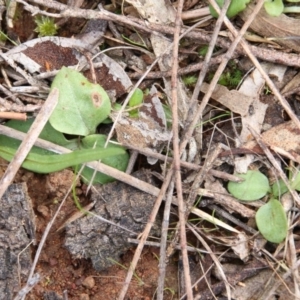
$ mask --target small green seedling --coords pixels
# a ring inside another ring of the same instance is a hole
[[[268,192],[270,188],[268,179],[265,175],[258,171],[253,171],[251,170],[244,174],[238,174],[237,176],[245,180],[241,183],[233,182],[228,182],[228,188],[229,192],[235,197],[240,200],[247,201],[252,201],[257,200],[265,196]]]
[[[133,118],[137,118],[138,116],[139,108],[143,102],[144,96],[144,94],[142,90],[138,88],[133,92],[133,94],[128,102],[128,106],[126,106],[125,110],[128,111],[130,117]],[[119,111],[122,107],[123,106],[119,103],[115,103],[113,106],[113,110],[115,111]],[[111,123],[112,121],[109,117],[108,119],[103,122],[107,123]]]
[[[258,171],[249,171],[245,174],[236,174],[245,180],[241,183],[231,182],[228,183],[228,189],[231,194],[239,200],[248,201],[253,201],[258,200],[269,193],[273,194],[269,201],[258,209],[255,217],[257,226],[260,232],[264,237],[267,240],[274,243],[280,243],[285,239],[288,231],[288,224],[285,211],[279,200],[275,199],[280,193],[277,191],[286,192],[287,190],[286,186],[281,182],[274,185],[270,188],[268,179],[265,175]],[[300,188],[300,176],[294,180],[295,184],[294,187]]]
[[[264,2],[264,7],[267,13],[271,16],[277,17],[283,13],[300,13],[300,7],[298,6],[286,6],[285,8],[283,1],[281,0],[266,0],[265,4]],[[299,2],[300,2],[299,0],[286,0],[286,2],[294,3]]]
[[[231,18],[235,16],[241,12],[246,8],[246,5],[251,1],[249,0],[232,0],[230,4],[226,14],[228,18]],[[212,6],[210,5],[209,7],[211,15],[216,18],[218,17],[218,14]],[[223,7],[224,3],[224,0],[216,0],[216,1],[220,8]]]
[[[197,77],[193,75],[189,75],[182,77],[182,79],[183,83],[187,86],[193,86],[197,81]]]
[[[236,69],[232,72],[224,72],[220,77],[218,83],[229,88],[235,88],[241,82],[242,78],[242,74],[241,70],[237,69]]]
[[[273,197],[280,197],[284,194],[289,191],[287,186],[285,184],[282,179],[280,179],[272,185],[272,193]],[[295,190],[300,191],[300,172],[297,172],[295,176],[292,178],[290,178],[290,180],[289,184],[290,184],[291,189]],[[290,173],[290,177],[291,177],[292,173],[291,171]]]
[[[143,102],[144,95],[142,90],[138,88],[134,91],[134,92],[130,99],[128,104],[128,108],[130,108],[129,114],[131,118],[132,116],[133,118],[138,117],[138,108]]]
[[[53,36],[57,34],[57,31],[59,27],[54,23],[54,20],[46,16],[37,16],[34,20],[37,26],[34,31],[38,33],[39,35],[39,37],[49,36]]]
[[[225,86],[230,89],[234,89],[241,83],[243,76],[243,72],[239,69],[237,64],[233,61],[230,61],[227,68],[226,69],[221,75],[218,81],[218,84]],[[208,80],[211,81],[214,75],[213,73],[209,73],[208,76]]]
[[[199,47],[198,54],[199,56],[204,57],[205,57],[206,53],[207,54],[209,47],[208,45],[206,45],[202,46],[200,49]]]

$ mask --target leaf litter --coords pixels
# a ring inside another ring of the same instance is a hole
[[[145,94],[139,119],[131,119],[125,107],[119,119],[115,111],[110,117],[116,121],[116,139],[123,144],[129,144],[136,154],[146,148],[154,165],[149,164],[142,154],[132,156],[133,170],[147,169],[157,176],[149,202],[155,202],[156,186],[160,186],[172,168],[166,157],[174,155],[176,137],[168,124],[166,107],[178,106],[180,143],[187,137],[188,125],[185,120],[196,111],[203,95],[213,92],[197,124],[196,131],[184,154],[195,159],[191,163],[201,167],[200,173],[181,167],[183,200],[187,200],[185,210],[185,225],[175,208],[179,204],[180,186],[177,182],[175,191],[170,189],[164,198],[171,210],[164,213],[171,218],[164,221],[160,239],[148,239],[129,289],[123,280],[132,278],[131,266],[136,265],[135,245],[130,243],[118,227],[104,222],[92,229],[84,223],[92,217],[88,214],[68,225],[65,230],[56,232],[77,210],[74,205],[74,191],[61,209],[38,260],[37,270],[44,276],[29,295],[30,299],[49,299],[46,297],[62,297],[65,289],[69,299],[123,299],[126,293],[129,298],[178,299],[186,293],[188,299],[212,299],[212,294],[237,299],[270,299],[275,293],[278,298],[294,299],[298,297],[299,236],[299,202],[292,200],[287,212],[278,211],[289,219],[278,228],[279,233],[267,243],[264,237],[267,224],[254,224],[256,211],[271,219],[274,213],[265,204],[278,206],[280,202],[271,198],[245,203],[229,195],[226,189],[226,174],[244,173],[248,170],[259,170],[270,180],[279,180],[280,174],[271,163],[249,128],[261,134],[261,140],[271,151],[288,182],[291,170],[296,174],[299,161],[299,126],[291,119],[291,111],[280,114],[277,119],[266,121],[270,111],[282,106],[286,108],[286,103],[275,97],[274,86],[268,86],[257,69],[251,70],[252,64],[248,59],[248,68],[238,65],[245,75],[239,87],[232,89],[219,85],[210,92],[209,80],[216,70],[208,61],[208,74],[204,74],[205,82],[200,87],[202,94],[191,102],[198,84],[187,87],[175,73],[176,83],[167,76],[157,76],[155,82],[147,80],[147,74],[140,87]],[[209,25],[215,27],[215,20],[208,18],[202,26],[203,39],[193,39],[187,35],[181,41],[178,61],[172,52],[172,39],[161,33],[164,25],[173,35],[177,9],[163,1],[127,1],[123,16],[114,13],[119,4],[114,2],[92,12],[88,4],[77,1],[78,12],[58,2],[55,8],[61,23],[58,33],[68,37],[51,37],[32,39],[30,32],[20,26],[21,18],[10,30],[23,38],[19,46],[14,46],[1,57],[8,63],[4,68],[8,78],[2,85],[19,99],[23,107],[45,97],[48,92],[53,76],[64,65],[91,70],[84,73],[92,83],[98,82],[108,94],[112,102],[122,103],[135,82],[128,78],[138,71],[141,77],[154,56],[162,58],[154,70],[171,74],[175,63],[179,63],[179,72],[193,64],[201,62],[197,51],[211,39]],[[39,175],[20,169],[14,182],[26,182],[37,217],[37,240],[39,244],[46,228],[58,206],[72,185],[82,207],[90,206],[91,196],[86,196],[87,186],[80,181],[75,181],[70,169],[47,175]],[[280,16],[278,20],[264,15],[262,10],[249,27],[258,35],[272,40],[273,47],[267,60],[272,62],[260,64],[279,88],[288,70],[277,57],[286,57],[285,51],[298,52],[297,44],[287,37],[298,35],[288,23],[298,21],[291,16]],[[160,218],[151,214],[151,208],[134,200],[134,196],[124,196],[126,184],[112,183],[114,190],[100,199],[108,202],[101,205],[96,195],[91,198],[96,203],[91,211],[119,225],[136,232],[135,238],[143,231],[147,221],[161,223]],[[78,29],[78,35],[86,21],[77,17],[89,19],[88,14],[101,17],[110,22],[116,22],[118,27],[104,26],[95,40],[72,38],[73,30]],[[87,230],[98,233],[92,238],[102,245],[115,246],[97,256],[97,250],[88,242],[73,244],[73,258],[64,247],[64,239],[68,237],[66,245],[70,245],[70,238],[88,238]],[[297,73],[282,92],[296,117],[298,96]],[[133,42],[133,33],[145,38],[144,32],[148,32],[151,45],[146,51]],[[97,272],[92,268],[108,260],[109,252],[114,265],[110,267],[104,263],[105,273]],[[189,251],[189,255],[181,257],[177,249],[185,235],[190,248],[182,247],[181,251]],[[47,52],[41,46],[44,41],[71,58],[62,58],[58,51]],[[240,15],[245,23],[253,9],[252,4]],[[219,47],[229,42],[231,34],[219,38],[217,42]],[[219,143],[223,143],[216,158],[208,156]],[[107,53],[103,54],[95,43],[105,41]],[[195,10],[205,4],[200,1],[194,1],[189,11]],[[124,221],[127,215],[133,217],[139,228]],[[33,0],[24,5],[31,12],[37,9]],[[136,188],[144,189],[142,181],[131,179]],[[148,22],[146,26],[137,19],[127,17],[140,15]],[[100,130],[107,134],[110,125],[101,125]],[[94,276],[95,284],[85,284],[90,276]],[[54,8],[53,3],[41,1],[45,7]],[[105,199],[120,190],[111,202]],[[121,236],[113,242],[112,236],[120,231]],[[136,216],[131,209],[124,208],[137,205]],[[20,290],[27,281],[26,273],[20,285]],[[20,0],[17,8],[22,12],[24,3]],[[258,47],[263,52],[267,45],[262,42]],[[145,237],[137,241],[141,250]],[[114,233],[105,235],[108,225]],[[230,117],[222,115],[224,111],[230,111]],[[195,178],[192,186],[186,178]],[[287,235],[283,229],[288,225],[290,229]],[[207,170],[220,171],[218,176]],[[174,276],[176,268],[179,272],[179,279]],[[193,274],[191,282],[187,269]],[[109,207],[117,205],[109,214]],[[283,25],[278,28],[275,19]],[[201,280],[202,274],[206,274],[206,280]],[[188,18],[184,24],[191,26]],[[140,59],[144,63],[134,65]],[[193,76],[199,77],[193,68]],[[263,29],[271,28],[270,34]],[[8,80],[15,82],[13,88]],[[166,276],[161,275],[166,267]],[[111,188],[109,184],[101,189]],[[115,48],[117,39],[120,46]],[[179,290],[175,282],[180,282]],[[192,290],[190,283],[196,285]],[[286,243],[280,243],[285,237]],[[39,8],[41,14],[46,12]]]

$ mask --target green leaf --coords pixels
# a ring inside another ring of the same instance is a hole
[[[268,203],[259,208],[256,214],[256,223],[259,230],[265,239],[271,242],[276,243],[280,243],[286,238],[288,230],[288,224],[285,212],[282,205],[279,201],[275,199],[271,199]]]
[[[280,180],[276,181],[272,186],[272,193],[274,197],[278,198],[285,193],[288,192],[288,188],[287,187],[281,178]]]
[[[134,92],[129,101],[128,106],[131,108],[139,105],[142,104],[144,95],[142,90],[138,88],[134,91]],[[130,117],[137,118],[138,116],[138,108],[129,111],[129,113]]]
[[[143,95],[144,97],[143,91],[141,89],[137,88],[134,92],[130,99],[128,104],[130,108],[131,107],[134,107],[139,105],[142,104],[143,100]]]
[[[37,147],[33,147],[22,164],[22,167],[33,172],[45,174],[62,170],[68,167],[79,164],[84,163],[95,160],[104,159],[111,156],[116,156],[125,153],[125,150],[120,148],[108,149],[100,148],[102,149],[86,149],[74,151],[70,153],[62,154],[57,154],[53,152]],[[0,156],[6,160],[10,161],[14,158],[16,151],[19,147],[20,141],[0,134]]]
[[[294,189],[298,191],[300,191],[300,172],[298,172],[295,178],[291,183],[292,190],[293,189]]]
[[[282,0],[269,0],[264,3],[264,7],[267,13],[271,16],[276,17],[283,13],[284,7]]]
[[[66,147],[72,150],[74,149],[74,145],[78,144],[77,143],[77,139],[73,139],[69,140],[65,138],[64,134],[54,129],[49,122],[47,122],[39,136],[39,138],[49,141],[58,145]],[[13,120],[8,121],[5,125],[8,127],[15,129],[22,132],[27,133],[29,129],[34,121],[34,118],[25,121]]]
[[[84,136],[95,133],[97,125],[107,118],[110,112],[111,104],[108,95],[100,85],[91,83],[80,73],[74,70],[64,67],[63,67],[56,76],[53,81],[51,89],[55,88],[55,87],[59,89],[59,97],[57,105],[49,120],[55,130],[68,134],[80,135]]]
[[[67,140],[62,133],[58,132],[48,123],[47,123],[39,137],[74,151],[73,153],[59,155],[51,151],[34,146],[30,152],[22,166],[27,169],[39,173],[48,173],[61,170],[67,167],[73,166],[76,171],[80,170],[75,165],[93,160],[97,160],[102,159],[102,163],[106,164],[119,170],[124,171],[127,167],[129,156],[124,147],[110,143],[108,145],[107,149],[103,149],[106,139],[106,135],[93,135],[85,137],[80,141],[79,139]],[[4,135],[0,135],[0,156],[9,161],[12,159],[21,142],[21,141],[8,137]],[[6,126],[16,129],[22,132],[26,133],[34,120],[32,119],[24,122],[12,120],[6,123]],[[115,179],[97,171],[94,183],[102,183],[102,184],[113,181]],[[94,170],[87,167],[85,167],[82,174],[85,182],[88,182],[92,177]],[[96,142],[96,149],[93,148]]]
[[[259,171],[254,171],[250,170],[245,174],[237,174],[235,175],[245,180],[241,183],[233,182],[228,182],[228,188],[229,192],[235,197],[240,200],[247,201],[252,201],[257,200],[261,198],[266,195],[269,189],[269,183],[267,177]]]
[[[232,0],[230,4],[226,14],[228,18],[234,17],[235,16],[246,8],[246,4],[247,4],[251,1],[249,0]],[[209,6],[210,12],[212,16],[216,18],[218,17],[218,13],[215,10],[210,4]],[[216,0],[216,1],[220,8],[223,7],[224,3],[224,0]]]
[[[125,171],[127,167],[129,159],[129,154],[125,151],[118,155],[111,156],[103,159],[101,162],[107,165],[117,169],[121,171]],[[94,147],[97,149],[103,149],[106,141],[106,135],[94,134],[96,135],[91,135],[86,137],[82,139],[81,144],[84,149],[90,149]],[[94,178],[93,184],[98,183],[103,184],[114,181],[115,179],[102,173],[97,172]],[[92,178],[94,171],[92,168],[85,167],[82,172],[82,177],[84,182],[90,182]],[[123,147],[112,143],[108,143],[107,149],[113,150],[118,149],[124,149]],[[77,169],[79,168],[75,168],[75,170]]]

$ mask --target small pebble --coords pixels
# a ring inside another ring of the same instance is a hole
[[[80,300],[89,300],[90,299],[88,294],[81,294],[80,296]]]
[[[44,218],[48,218],[50,215],[49,208],[47,206],[43,205],[39,205],[37,208],[37,210]]]
[[[89,277],[86,277],[84,281],[82,283],[83,286],[89,289],[93,288],[95,285],[95,281],[93,277],[91,276],[87,276]]]

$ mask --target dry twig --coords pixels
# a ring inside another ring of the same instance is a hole
[[[59,92],[57,89],[53,89],[53,91],[49,95],[31,127],[27,134],[25,138],[18,149],[13,159],[7,168],[5,173],[1,179],[0,184],[0,199],[1,199],[7,188],[14,178],[14,177],[28,154],[45,125],[54,109],[57,103],[58,99]]]

